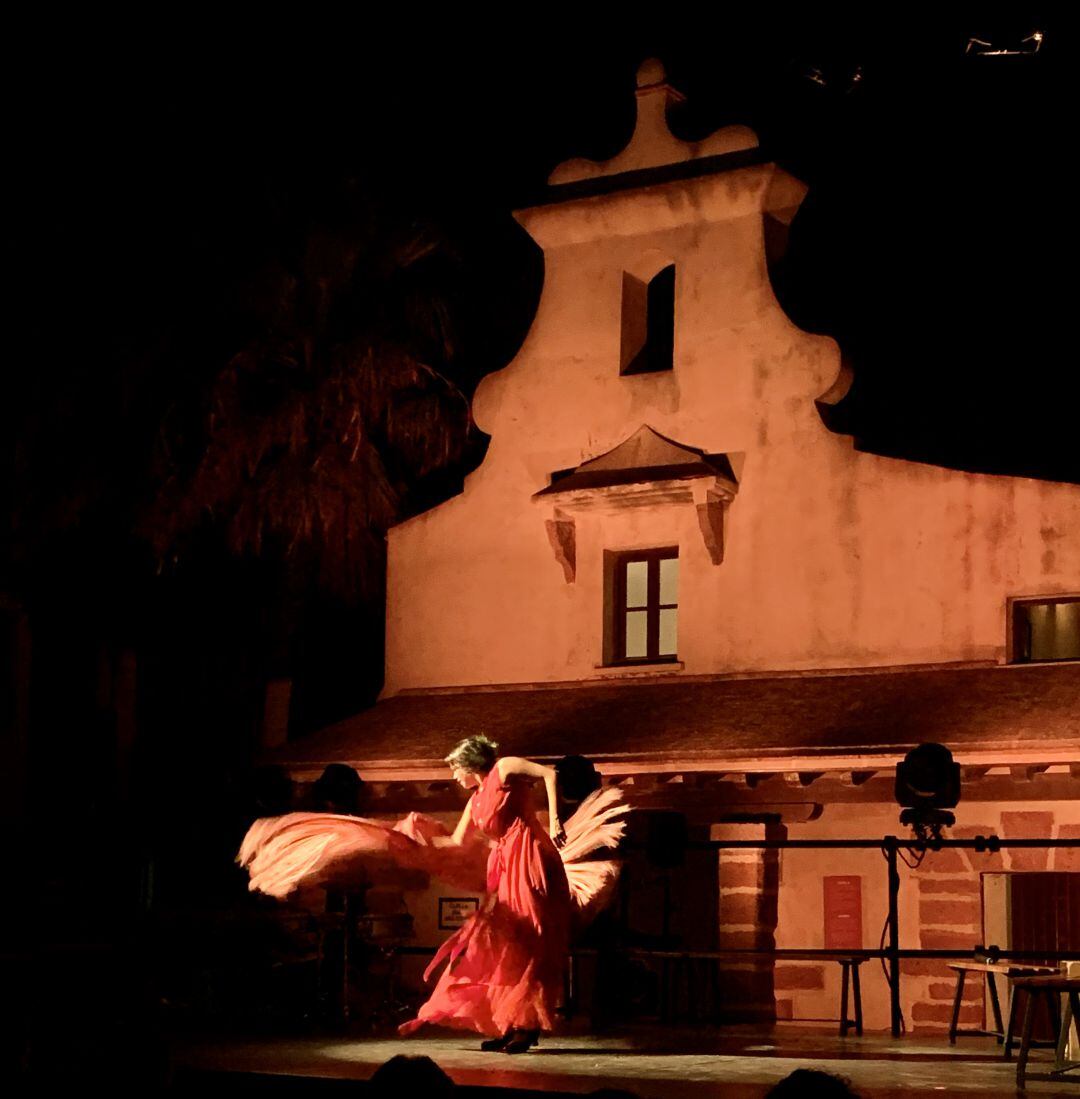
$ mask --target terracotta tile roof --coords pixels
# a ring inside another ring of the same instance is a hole
[[[503,752],[542,758],[577,752],[610,764],[678,759],[716,764],[791,756],[895,755],[924,740],[939,740],[957,751],[1074,750],[1072,758],[1080,762],[1080,663],[1005,667],[937,667],[836,674],[797,674],[785,676],[662,678],[634,681],[445,690],[397,695],[356,716],[279,749],[270,759],[307,767],[338,760],[369,767],[437,764],[457,739],[481,730],[498,741]]]

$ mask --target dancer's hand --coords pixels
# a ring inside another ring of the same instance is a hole
[[[561,823],[556,819],[551,822],[549,830],[550,837],[557,848],[563,847],[566,841],[566,837],[564,829]]]

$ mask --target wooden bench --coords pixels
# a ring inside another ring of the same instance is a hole
[[[1010,1018],[1008,1031],[1004,1028],[996,979],[999,974],[1010,980],[1023,976],[1056,975],[1060,972],[1057,967],[1005,962],[965,961],[948,963],[950,968],[957,973],[957,981],[949,1037],[950,1044],[955,1044],[957,1036],[992,1036],[1006,1043],[1005,1056],[1009,1058],[1009,1045],[1012,1029],[1015,1001],[1010,1004]],[[968,973],[986,974],[995,1029],[987,1030],[976,1028],[960,1029],[958,1025],[965,981]]]
[[[1052,976],[1021,976],[1013,979],[1014,1005],[1020,991],[1027,995],[1020,1046],[1017,1062],[1017,1088],[1024,1089],[1028,1058],[1031,1047],[1035,1003],[1042,998],[1053,1018],[1060,1016],[1054,1063],[1048,1078],[1056,1078],[1069,1071],[1080,1069],[1080,1062],[1066,1061],[1066,1051],[1070,1029],[1076,1029],[1080,1039],[1080,978],[1069,978],[1059,974]],[[1065,1011],[1060,1011],[1060,997],[1066,995]],[[1006,1048],[1006,1056],[1009,1055],[1010,1034]]]
[[[679,989],[685,980],[688,1000],[692,1004],[697,998],[697,993],[705,991],[707,996],[719,997],[719,961],[771,960],[775,963],[791,961],[836,962],[841,966],[841,979],[839,1033],[844,1038],[852,1028],[857,1036],[863,1035],[863,1021],[860,980],[860,967],[867,959],[864,955],[851,953],[796,953],[700,951],[629,951],[630,955],[660,961],[660,1016],[666,1021],[675,1018]],[[708,962],[707,971],[700,980],[695,970],[695,962]]]

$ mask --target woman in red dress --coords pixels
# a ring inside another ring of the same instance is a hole
[[[492,1037],[482,1047],[522,1053],[536,1043],[539,1031],[552,1029],[572,927],[580,929],[610,898],[620,871],[617,859],[598,857],[603,850],[615,851],[624,833],[628,805],[617,787],[601,788],[596,774],[593,792],[567,803],[576,806],[563,826],[557,812],[557,770],[517,757],[496,758],[496,745],[483,736],[464,739],[446,759],[456,780],[474,792],[453,834],[434,818],[412,812],[395,824],[341,813],[297,812],[255,821],[244,838],[237,860],[250,874],[249,888],[282,899],[304,886],[348,883],[386,866],[421,870],[464,889],[488,894],[482,908],[443,945],[425,975],[447,963],[429,1000],[402,1030],[408,1034],[426,1022],[470,1029]],[[536,778],[544,780],[550,823],[547,832],[538,821],[531,803],[530,788]]]
[[[474,792],[453,834],[434,843],[462,846],[475,828],[494,841],[487,862],[487,899],[484,907],[443,944],[425,974],[425,978],[446,960],[447,964],[433,992],[414,1019],[399,1028],[407,1035],[425,1022],[468,1029],[493,1036],[481,1048],[512,1053],[524,1052],[536,1043],[540,1032],[553,1029],[555,1009],[562,985],[573,906],[560,850],[566,838],[557,813],[555,770],[519,757],[496,758],[496,745],[481,735],[462,740],[446,758],[456,781]],[[546,833],[532,809],[530,788],[534,779],[544,780],[550,823]]]

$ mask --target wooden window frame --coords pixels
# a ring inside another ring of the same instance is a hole
[[[678,609],[679,603],[661,604],[659,596],[660,580],[660,561],[679,558],[678,546],[644,550],[619,551],[612,554],[614,573],[610,614],[612,645],[610,664],[621,666],[678,662],[678,653],[659,655],[659,633],[660,611],[666,609]],[[648,564],[646,604],[642,609],[647,611],[646,655],[642,657],[628,657],[624,656],[626,644],[626,628],[627,564],[644,561]]]

